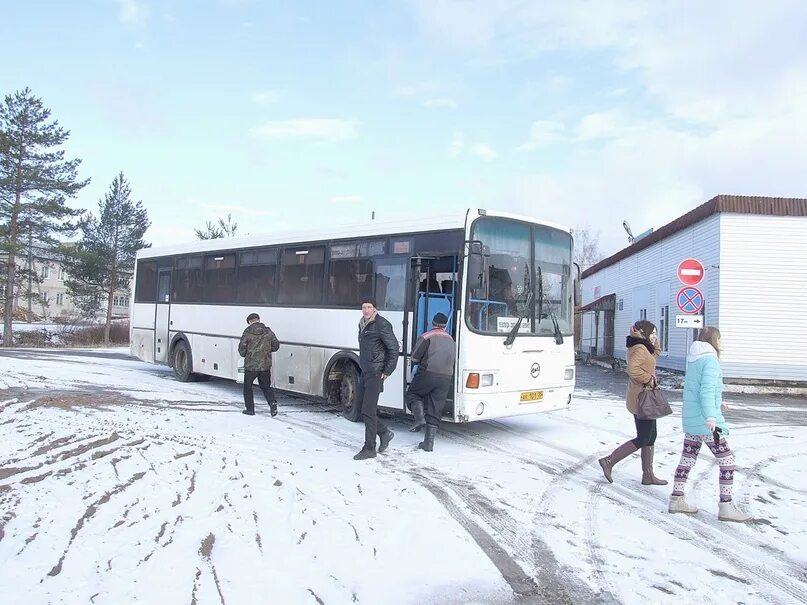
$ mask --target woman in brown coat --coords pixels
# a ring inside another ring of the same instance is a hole
[[[657,478],[653,471],[653,461],[654,445],[657,435],[656,420],[642,420],[637,417],[639,393],[646,387],[656,385],[656,359],[661,352],[656,336],[656,327],[651,321],[641,320],[634,324],[626,341],[627,351],[627,364],[629,380],[626,402],[627,409],[634,415],[637,434],[635,438],[624,443],[618,447],[609,455],[598,460],[604,475],[609,482],[613,482],[611,474],[614,465],[641,448],[642,470],[642,485],[666,485],[668,481]]]

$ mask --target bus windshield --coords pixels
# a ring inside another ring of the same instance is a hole
[[[471,329],[480,333],[501,335],[511,331],[519,319],[523,317],[518,335],[552,336],[555,332],[555,319],[562,334],[569,335],[572,330],[572,294],[571,269],[572,239],[568,233],[549,227],[529,224],[504,218],[480,217],[473,225],[471,239],[485,247],[482,275],[477,278],[469,275],[466,311],[466,322]]]

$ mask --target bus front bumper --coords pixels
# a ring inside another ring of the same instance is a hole
[[[536,396],[534,390],[525,395],[524,391],[514,391],[495,393],[471,393],[465,392],[460,395],[455,418],[459,423],[552,411],[570,408],[572,396],[574,388],[571,384],[557,387],[543,389],[540,393],[540,400],[529,399]]]

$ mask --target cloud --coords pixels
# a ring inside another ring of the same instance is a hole
[[[455,131],[452,136],[452,140],[449,147],[449,152],[451,156],[457,156],[463,151],[465,146],[463,133],[460,131]]]
[[[601,90],[584,99],[577,97],[533,123],[520,152],[548,148],[559,159],[552,168],[500,184],[482,203],[506,201],[514,210],[568,224],[577,224],[581,212],[602,231],[603,251],[612,252],[626,243],[621,221],[628,218],[637,233],[663,224],[719,193],[794,196],[807,195],[807,173],[800,164],[807,132],[807,46],[803,42],[803,25],[807,19],[807,3],[795,0],[764,4],[747,0],[676,4],[615,2],[593,3],[582,0],[554,3],[501,0],[495,3],[482,0],[411,0],[421,32],[435,47],[448,47],[466,64],[516,64],[522,61],[551,65],[557,60],[596,66],[596,76],[586,67],[579,72]],[[528,88],[524,106],[547,107],[532,101],[541,99]]]
[[[358,122],[353,120],[314,118],[301,118],[299,119],[269,121],[262,126],[253,130],[253,134],[258,137],[273,140],[293,139],[308,140],[318,142],[336,142],[357,137]]]
[[[530,129],[528,140],[516,149],[527,152],[548,146],[564,139],[565,135],[565,127],[564,122],[548,120],[534,121]]]
[[[498,153],[488,145],[483,143],[477,143],[472,145],[468,148],[468,152],[472,155],[479,157],[485,160],[490,161],[496,158]]]
[[[357,196],[343,195],[341,196],[335,196],[330,199],[330,202],[336,204],[349,204],[362,202],[364,198]]]
[[[428,92],[433,87],[428,83],[417,83],[415,84],[401,85],[395,88],[394,92],[396,96],[407,98],[413,98]]]
[[[439,108],[456,109],[457,105],[456,102],[451,99],[447,98],[436,98],[427,100],[423,103],[424,107],[431,108]]]
[[[458,131],[454,131],[451,142],[449,146],[449,153],[452,157],[456,157],[466,152],[471,155],[481,158],[487,161],[495,159],[498,155],[496,151],[486,143],[478,143],[466,144],[464,132]]]
[[[253,93],[252,97],[252,101],[257,104],[268,104],[276,102],[279,98],[279,94],[275,91],[269,90],[264,91],[260,91]]]
[[[144,23],[148,18],[151,12],[149,6],[137,0],[117,0],[119,11],[118,15],[119,21],[129,25],[138,25]]]

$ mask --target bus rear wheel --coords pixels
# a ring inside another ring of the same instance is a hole
[[[342,410],[342,415],[347,419],[354,422],[361,420],[361,403],[358,398],[360,374],[354,363],[347,362],[343,368],[339,391]]]
[[[189,382],[197,380],[196,375],[192,371],[193,366],[192,355],[190,347],[185,340],[180,340],[176,345],[173,355],[173,368],[176,378],[182,382]]]

